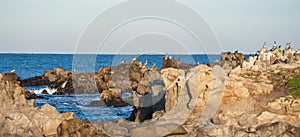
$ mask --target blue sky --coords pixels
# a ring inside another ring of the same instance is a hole
[[[95,16],[99,15],[102,11],[119,2],[118,0],[66,0],[62,1],[54,0],[26,0],[22,1],[16,0],[2,0],[0,3],[0,52],[45,53],[75,53],[77,42],[88,23],[92,21]],[[297,49],[300,48],[300,1],[296,0],[263,0],[265,1],[257,0],[248,1],[236,0],[211,0],[207,1],[193,0],[182,0],[183,3],[197,11],[200,15],[206,19],[215,32],[219,39],[223,51],[232,51],[239,50],[245,53],[253,53],[260,48],[265,40],[268,44],[269,49],[275,39],[279,44],[285,45],[286,41],[291,41],[293,46]],[[172,47],[171,45],[168,47],[168,53],[173,51],[176,53],[180,52],[176,46]],[[173,44],[169,41],[158,37],[158,43],[160,42],[168,44]],[[115,53],[115,50],[106,49],[104,53]],[[122,45],[112,45],[107,47],[119,47]],[[154,49],[160,50],[160,48],[153,46]],[[134,40],[127,43],[135,43]],[[156,36],[150,39],[155,40]],[[146,37],[141,37],[141,41]],[[130,52],[134,52],[135,48]],[[192,47],[190,51],[194,51]],[[166,52],[164,51],[156,51],[159,52]],[[200,49],[198,52],[202,52]]]

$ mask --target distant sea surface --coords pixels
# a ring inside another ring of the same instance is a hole
[[[119,64],[122,60],[129,62],[134,58],[144,63],[145,63],[147,59],[147,66],[150,67],[154,64],[156,65],[156,68],[161,68],[162,60],[162,55],[116,55],[108,54],[104,55],[84,54],[77,55],[69,54],[5,54],[1,53],[0,56],[0,72],[7,73],[16,66],[15,72],[21,79],[25,79],[36,76],[40,76],[44,74],[45,70],[52,70],[58,67],[71,71],[84,72],[98,71],[99,68],[110,66],[115,66]],[[95,122],[101,120],[114,121],[118,118],[125,118],[129,117],[133,107],[129,106],[117,108],[111,107],[92,107],[87,104],[95,100],[99,100],[99,94],[81,95],[45,95],[39,94],[39,96],[43,96],[45,99],[36,99],[37,106],[40,107],[44,104],[47,103],[56,107],[60,113],[71,111],[75,113],[77,117],[90,121]],[[220,59],[220,55],[214,55],[198,54],[196,55],[170,55],[173,59],[177,59],[185,63],[190,64],[205,64],[216,61]],[[50,89],[47,87],[25,87],[29,90],[38,94],[41,90],[46,89],[49,91],[54,89]]]
[[[78,55],[68,54],[5,54],[1,53],[0,56],[0,72],[5,73],[9,72],[12,68],[16,67],[15,73],[22,79],[24,79],[36,76],[40,76],[44,74],[45,70],[52,70],[55,68],[60,67],[66,70],[72,71],[76,68],[80,68],[79,71],[81,72],[98,71],[98,69],[102,67],[113,66],[117,65],[123,60],[129,62],[134,58],[144,63],[146,60],[148,61],[147,66],[150,67],[155,63],[157,68],[161,68],[162,60],[162,55],[116,55],[110,54],[104,55],[82,54]],[[195,55],[169,55],[174,59],[178,59],[184,63],[193,64],[206,64],[210,62],[213,62],[220,59],[220,55],[214,55],[199,54]],[[76,58],[76,61],[73,61],[73,58]],[[90,66],[89,64],[94,64],[94,66]],[[80,61],[78,64],[78,59]]]

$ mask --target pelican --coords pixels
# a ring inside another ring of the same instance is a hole
[[[10,73],[14,73],[16,68],[15,66],[14,68],[10,70]]]

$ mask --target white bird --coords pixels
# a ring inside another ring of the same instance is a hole
[[[135,61],[136,61],[136,60],[135,56],[132,60],[132,62]]]
[[[122,59],[120,63],[122,64],[126,63],[125,62],[124,58],[123,61]]]
[[[61,86],[61,88],[65,88],[66,85],[68,81],[65,81]]]
[[[14,68],[10,70],[10,73],[14,73],[16,68],[15,66]]]
[[[172,58],[172,56],[167,57],[171,60]]]
[[[146,60],[144,64],[145,67],[148,63],[148,60]]]
[[[154,63],[153,62],[152,68],[156,68],[156,64]]]

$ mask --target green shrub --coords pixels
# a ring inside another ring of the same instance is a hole
[[[300,97],[300,75],[298,76],[297,76],[291,80],[287,82],[289,83],[286,84],[287,87],[292,88],[292,89],[289,93],[294,96],[299,97]]]

